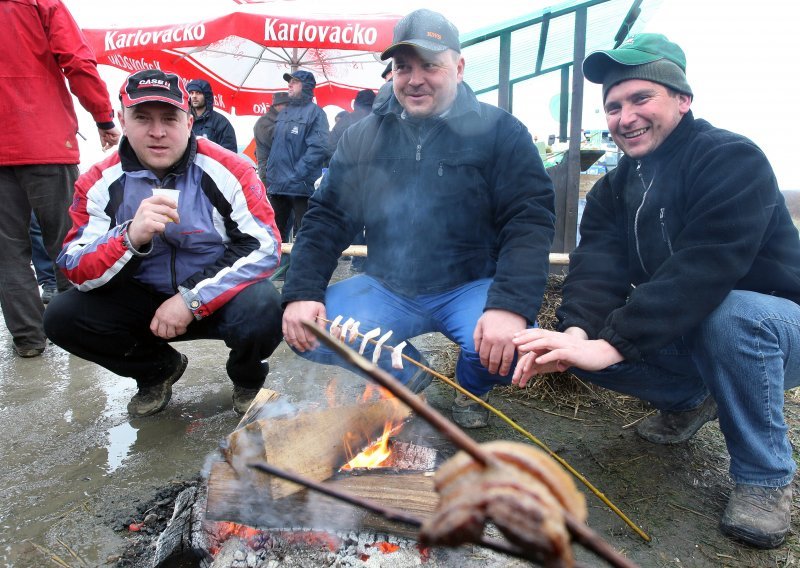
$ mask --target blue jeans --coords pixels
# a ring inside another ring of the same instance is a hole
[[[440,332],[461,347],[456,367],[456,375],[460,386],[479,396],[488,392],[497,384],[510,384],[511,374],[506,377],[491,374],[480,362],[478,353],[474,351],[473,333],[478,320],[483,312],[491,279],[477,280],[445,292],[409,298],[396,294],[368,275],[358,275],[332,285],[327,289],[325,302],[328,320],[342,314],[344,320],[350,317],[360,322],[359,330],[361,334],[380,326],[383,334],[389,330],[394,332],[386,344],[394,346],[407,339],[429,332]],[[416,367],[407,363],[402,370],[391,369],[390,351],[386,350],[380,355],[379,366],[404,383],[408,383],[417,371]],[[343,365],[341,359],[329,349],[321,345],[314,350],[299,354],[305,358],[321,364]],[[422,355],[409,343],[402,352],[418,362]],[[363,354],[371,360],[373,349],[370,343]],[[358,349],[359,341],[353,345]]]
[[[787,299],[748,291],[733,291],[698,327],[691,335],[640,362],[621,362],[598,372],[570,369],[580,378],[607,388],[646,400],[660,410],[677,411],[695,409],[710,393],[717,402],[720,426],[731,458],[730,473],[736,483],[775,487],[787,485],[793,478],[796,468],[783,414],[784,391],[800,385],[800,306]]]

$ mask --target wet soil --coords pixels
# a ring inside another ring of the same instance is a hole
[[[176,344],[191,360],[185,376],[175,386],[173,399],[165,411],[150,418],[129,421],[124,406],[136,390],[133,383],[50,346],[42,357],[22,360],[13,354],[6,328],[0,329],[0,489],[0,565],[16,567],[65,566],[150,566],[155,539],[171,515],[172,502],[180,490],[199,481],[211,453],[239,421],[230,404],[231,388],[224,371],[225,349],[219,342],[203,341]],[[568,388],[550,383],[523,392],[496,388],[489,401],[567,461],[652,538],[647,543],[582,485],[589,507],[589,525],[631,559],[646,567],[679,566],[782,567],[800,565],[797,514],[787,543],[774,551],[758,551],[736,544],[719,534],[718,524],[731,488],[726,450],[717,423],[708,424],[688,443],[676,446],[656,446],[640,440],[629,425],[649,411],[643,404],[574,383]],[[271,359],[269,385],[298,406],[324,404],[323,392],[337,372],[303,362],[282,345]],[[441,336],[425,336],[417,344],[437,369],[448,371],[449,346]],[[499,438],[523,441],[522,436],[494,416],[489,428],[469,432],[480,442]],[[426,392],[431,405],[448,415],[452,394],[450,387],[435,382]],[[429,565],[449,566],[487,565],[478,553],[467,556],[432,556]],[[786,414],[796,448],[800,416],[800,399],[787,395]],[[417,434],[446,457],[454,452],[452,446],[422,426]],[[363,389],[363,381],[339,381],[336,392],[347,399]],[[593,567],[603,564],[585,551],[577,550],[578,559]]]

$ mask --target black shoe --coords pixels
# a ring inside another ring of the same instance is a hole
[[[137,418],[153,415],[163,410],[166,406],[171,398],[172,392],[172,385],[180,379],[186,368],[188,363],[188,358],[184,355],[180,353],[180,362],[173,372],[162,382],[157,384],[139,388],[137,394],[133,396],[127,407],[128,412],[132,417]]]
[[[781,487],[771,487],[737,484],[732,492],[720,525],[721,531],[728,536],[749,545],[759,548],[775,548],[781,545],[790,529],[790,522],[792,502],[792,485]]]
[[[251,405],[253,401],[261,389],[262,388],[247,388],[236,385],[234,385],[232,398],[234,411],[240,415],[244,415]]]
[[[44,305],[49,303],[58,292],[55,286],[46,286],[48,287],[43,287],[41,295],[41,299]]]
[[[45,347],[20,347],[13,343],[12,346],[13,351],[21,358],[31,358],[39,356],[45,351]]]
[[[658,444],[676,444],[684,442],[690,439],[704,424],[717,418],[717,405],[712,397],[708,396],[696,409],[676,412],[660,411],[656,414],[641,421],[637,426],[635,431],[641,437],[650,442]]]

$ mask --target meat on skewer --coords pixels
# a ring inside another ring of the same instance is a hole
[[[381,353],[382,347],[386,340],[388,340],[394,331],[390,330],[380,337],[375,346],[372,357],[372,363],[377,364]]]
[[[359,331],[360,321],[355,321],[350,328],[348,340],[349,344],[353,344],[359,335]]]
[[[364,351],[369,340],[381,334],[380,328],[375,328],[364,334],[361,344],[358,351],[360,355],[363,355]]]
[[[330,326],[329,331],[330,335],[334,337],[338,337],[338,329],[343,318],[343,316],[339,314],[333,321]]]
[[[563,511],[568,511],[580,522],[585,522],[587,515],[585,499],[577,490],[571,478],[547,454],[527,444],[505,441],[495,441],[480,445],[493,456],[498,465],[481,466],[470,455],[462,451],[446,462],[437,472],[434,478],[435,488],[440,495],[440,504],[434,516],[424,523],[420,533],[422,544],[456,546],[467,542],[477,542],[483,533],[485,524],[490,521],[514,544],[526,550],[540,554],[546,567],[570,567],[574,565],[569,534],[565,524]]]
[[[355,321],[353,318],[348,318],[341,328],[338,338],[345,343],[347,334],[350,328]]]
[[[402,352],[408,342],[404,341],[395,346],[391,354],[391,360],[392,368],[397,369],[403,369]]]

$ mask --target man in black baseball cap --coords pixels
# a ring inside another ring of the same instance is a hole
[[[44,316],[47,337],[67,351],[102,366],[123,377],[134,378],[138,389],[127,407],[132,418],[148,416],[164,410],[171,397],[173,384],[179,380],[189,361],[169,343],[199,338],[223,340],[230,349],[226,369],[233,384],[233,407],[243,414],[266,379],[268,366],[264,361],[281,341],[279,296],[268,278],[280,261],[280,241],[265,191],[250,163],[204,138],[193,135],[189,97],[182,78],[171,72],[144,70],[128,76],[120,90],[122,109],[118,114],[124,135],[116,152],[78,178],[71,212],[73,224],[57,262],[75,287],[52,300]]]
[[[392,328],[392,340],[405,346],[405,354],[419,361],[422,355],[404,340],[434,330],[456,340],[461,348],[455,374],[462,388],[452,406],[452,418],[465,429],[488,426],[488,411],[480,404],[496,384],[509,383],[514,356],[513,335],[535,321],[545,286],[554,219],[552,185],[527,128],[507,112],[479,101],[463,80],[464,64],[457,29],[440,13],[417,9],[396,23],[392,43],[381,55],[393,59],[393,81],[384,85],[369,114],[348,128],[340,139],[319,189],[311,198],[309,210],[293,249],[293,263],[283,290],[285,336],[289,345],[309,359],[330,364],[340,360],[316,342],[301,322],[340,315],[360,320],[360,329]],[[343,249],[365,228],[368,254],[364,273],[325,288]],[[431,383],[431,374],[413,367],[393,369],[385,352],[377,358],[379,365],[417,393]]]
[[[120,90],[120,100],[124,108],[129,108],[145,102],[164,102],[179,108],[185,112],[189,112],[189,100],[188,93],[181,78],[172,73],[166,73],[160,70],[144,70],[132,74],[123,83]]]
[[[586,78],[603,86],[604,107],[609,131],[626,156],[590,190],[581,224],[581,243],[571,255],[562,304],[557,313],[562,333],[531,330],[516,339],[523,357],[513,379],[523,387],[531,375],[567,369],[583,379],[647,401],[660,411],[637,423],[636,434],[654,444],[686,443],[704,424],[717,418],[730,455],[730,474],[736,484],[720,524],[723,533],[756,547],[770,548],[780,545],[789,531],[795,461],[783,416],[783,391],[800,385],[800,241],[767,158],[751,140],[694,118],[690,108],[694,96],[686,78],[686,59],[682,49],[662,35],[647,33],[628,38],[618,48],[590,53],[582,64]]]

